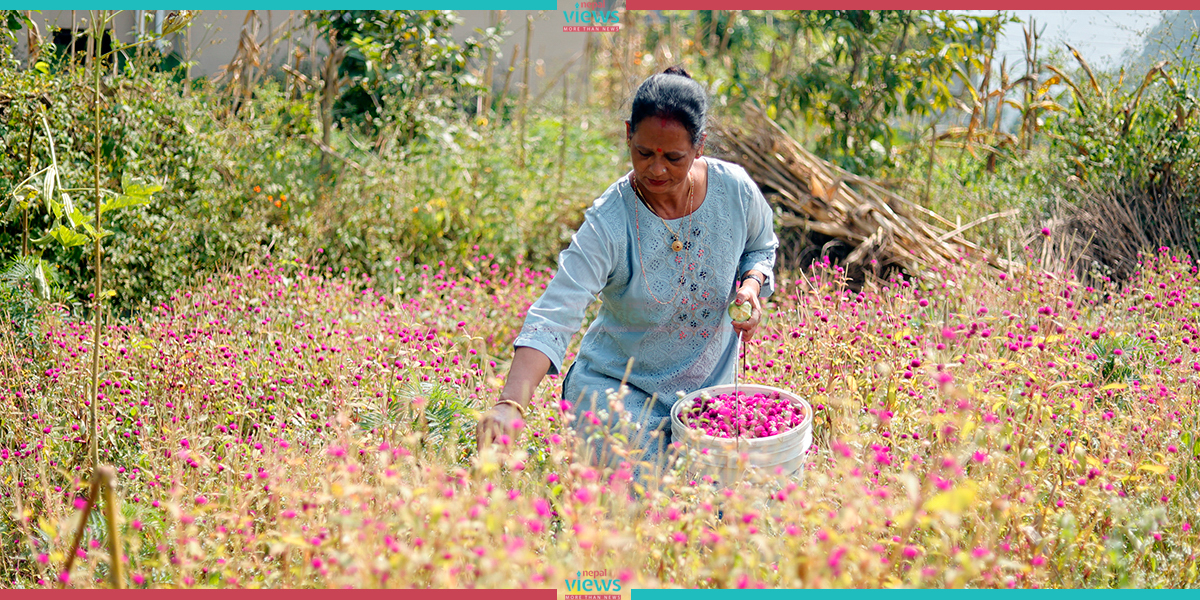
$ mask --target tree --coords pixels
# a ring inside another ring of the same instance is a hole
[[[716,15],[703,11],[696,26],[700,32],[708,31],[707,46],[702,63],[703,68],[729,70],[719,92],[737,100],[766,96],[768,114],[802,123],[819,132],[815,143],[817,153],[853,171],[869,175],[889,163],[896,136],[892,123],[896,117],[933,115],[958,106],[958,98],[970,86],[971,76],[982,72],[1004,18],[961,15],[945,11],[857,11],[827,10]]]
[[[494,30],[483,31],[483,40],[469,38],[461,44],[451,37],[452,29],[459,21],[452,11],[356,10],[309,12],[308,21],[317,26],[329,44],[336,76],[326,75],[336,100],[323,107],[329,122],[348,122],[363,127],[381,138],[395,137],[405,143],[421,134],[429,116],[445,108],[450,108],[479,93],[483,84],[469,70],[470,61],[479,56],[488,45],[499,43]]]

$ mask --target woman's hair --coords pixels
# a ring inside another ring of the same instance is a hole
[[[692,144],[698,146],[705,129],[707,105],[705,90],[681,66],[671,66],[662,73],[650,76],[639,87],[633,100],[630,120],[631,131],[635,131],[642,120],[648,117],[670,118],[682,124],[690,135]]]

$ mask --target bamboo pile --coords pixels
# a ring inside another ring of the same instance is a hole
[[[996,266],[1002,262],[962,236],[964,232],[984,222],[1012,215],[1014,211],[993,214],[960,226],[868,179],[843,170],[806,150],[757,107],[748,106],[743,126],[713,123],[712,127],[717,155],[743,166],[763,191],[769,202],[780,209],[777,226],[795,228],[807,238],[810,231],[852,248],[841,262],[854,279],[867,274],[880,275],[896,268],[912,275],[935,275],[952,264],[963,260]],[[783,248],[784,252],[795,254],[800,248]]]

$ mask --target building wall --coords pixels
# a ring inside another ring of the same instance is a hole
[[[576,11],[576,0],[559,0],[559,11],[459,11],[458,15],[463,22],[453,30],[455,38],[461,41],[494,24],[502,17],[506,21],[505,30],[513,32],[504,40],[494,73],[493,88],[502,87],[515,47],[525,45],[527,17],[533,16],[531,64],[531,93],[538,93],[572,58],[577,59],[570,71],[573,89],[589,58],[583,55],[590,36],[616,35],[612,33],[563,32],[563,26],[568,23],[562,11]],[[213,11],[200,12],[187,32],[170,36],[171,49],[183,59],[197,61],[189,73],[195,78],[218,75],[235,56],[240,36],[249,11]],[[313,29],[304,27],[300,11],[254,11],[259,21],[257,40],[265,45],[270,30],[271,65],[276,69],[288,60],[289,51],[313,43]],[[70,29],[73,23],[78,32],[88,27],[88,11],[43,11],[31,14],[42,35],[47,37],[56,28]],[[136,39],[136,11],[120,11],[113,21],[112,29],[117,37],[126,42]],[[510,91],[518,91],[524,75],[523,55],[519,55],[510,83]],[[26,36],[22,35],[17,51],[18,58],[27,59]],[[153,21],[147,21],[146,31],[153,31]],[[302,65],[301,71],[308,74],[311,69]],[[140,11],[152,16],[155,11]]]

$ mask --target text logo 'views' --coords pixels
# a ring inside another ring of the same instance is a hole
[[[611,593],[621,591],[621,580],[609,577],[607,570],[600,571],[577,571],[576,578],[564,580],[567,592],[566,597],[572,600],[612,600],[621,599],[620,595]]]
[[[602,1],[581,2],[575,5],[575,10],[567,11],[562,11],[566,24],[563,29],[564,32],[610,32],[619,31],[620,25],[618,10],[603,10],[605,3]]]

